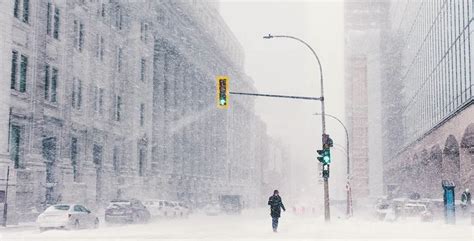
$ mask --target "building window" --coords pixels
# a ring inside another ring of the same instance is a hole
[[[79,162],[78,153],[79,155],[78,146],[78,140],[76,137],[72,137],[74,138],[71,138],[71,161],[73,172],[73,180],[74,182],[78,182],[79,180],[79,172],[78,167],[79,165],[78,160]]]
[[[84,24],[81,22],[79,25],[79,49],[81,52],[84,46],[84,40],[85,36],[83,35],[85,35],[84,30]]]
[[[29,23],[29,6],[30,8],[29,0],[23,0],[23,17],[22,21],[25,23]]]
[[[25,92],[26,90],[27,73],[28,67],[28,57],[21,55],[21,57],[20,68],[18,72],[18,59],[19,53],[13,49],[12,54],[12,59],[11,80],[11,88],[20,92]],[[19,72],[19,77],[18,75]]]
[[[14,163],[14,168],[19,168],[20,166],[20,148],[21,134],[21,130],[19,126],[15,125],[11,125],[10,136],[10,155],[11,159]]]
[[[146,61],[143,57],[141,60],[140,76],[141,81],[144,82],[146,78]]]
[[[140,126],[144,126],[145,116],[145,104],[142,103],[140,106]]]
[[[15,18],[20,19],[20,15],[21,16],[21,20],[25,23],[29,23],[29,15],[30,5],[29,0],[22,0],[24,1],[18,0],[14,0],[14,5],[13,14]],[[22,13],[20,12],[22,9]]]
[[[116,27],[121,30],[122,29],[123,21],[123,17],[122,10],[120,6],[120,5],[117,4],[115,7],[115,27]]]
[[[118,173],[120,169],[120,156],[119,149],[118,147],[114,147],[113,152],[113,168],[115,173]]]
[[[46,63],[45,69],[45,73],[44,92],[44,99],[50,102],[55,103],[57,102],[57,89],[58,73],[58,69],[47,64]]]
[[[102,3],[101,6],[101,16],[104,17],[106,16],[106,7],[105,3]]]
[[[22,55],[21,56],[20,73],[20,80],[19,91],[21,92],[25,92],[26,90],[27,71],[28,67],[28,59],[26,56]]]
[[[14,16],[15,18],[19,18],[19,12],[20,4],[20,0],[15,0],[14,3]]]
[[[146,43],[148,39],[148,24],[144,22],[141,22],[140,30],[141,36],[140,34],[140,39]]]
[[[117,51],[117,71],[120,73],[122,69],[123,54],[123,50],[120,46]]]
[[[104,98],[105,90],[102,88],[100,88],[99,91],[99,112],[102,114],[104,110]]]
[[[75,48],[82,52],[82,51],[84,44],[84,24],[79,20],[74,20],[74,42]]]
[[[46,27],[47,31],[47,35],[54,37],[55,39],[59,39],[60,16],[60,11],[58,7],[48,2],[47,5],[47,14],[46,19],[47,25]],[[54,12],[54,17],[53,15]]]
[[[104,106],[104,99],[105,91],[103,88],[95,87],[94,90],[94,111],[99,113],[102,114],[103,114]]]
[[[122,100],[120,96],[116,96],[115,101],[115,112],[114,110],[115,116],[114,114],[115,118],[113,118],[117,121],[120,121],[121,119]]]
[[[59,35],[60,19],[60,12],[59,8],[55,7],[54,16],[54,27],[53,36],[55,39],[59,39]]]
[[[80,79],[76,78],[74,78],[73,81],[72,94],[71,99],[72,97],[72,107],[75,109],[80,110],[82,103],[82,82]]]
[[[139,172],[139,176],[144,176],[145,170],[146,161],[146,157],[145,148],[141,147],[139,149],[139,158],[138,156],[139,162],[139,166],[138,170]]]
[[[102,164],[102,154],[103,150],[102,146],[95,144],[94,143],[93,150],[93,163],[96,165],[100,167]]]
[[[51,37],[51,31],[52,33],[51,28],[52,30],[51,25],[52,21],[51,17],[52,13],[52,5],[49,1],[47,4],[47,14],[46,18],[47,24],[46,29],[47,27],[47,35],[50,35]]]
[[[18,52],[16,51],[12,51],[12,61],[11,78],[11,89],[16,89],[17,81],[17,77],[18,59]]]
[[[105,42],[104,38],[100,35],[97,35],[97,42],[96,57],[101,61],[103,61],[104,57],[105,49]]]

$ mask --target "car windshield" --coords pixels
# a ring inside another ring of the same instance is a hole
[[[378,207],[380,209],[388,209],[389,208],[389,204],[379,204]]]
[[[108,207],[109,208],[119,207],[123,207],[130,206],[131,204],[131,202],[123,200],[114,200],[116,201],[111,201]]]
[[[46,211],[53,211],[58,210],[63,211],[67,211],[71,208],[70,207],[69,205],[55,205],[53,206],[52,206],[46,209]]]

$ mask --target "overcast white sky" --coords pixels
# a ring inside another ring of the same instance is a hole
[[[322,63],[325,85],[326,112],[340,117],[344,122],[344,46],[343,13],[343,2],[338,0],[288,1],[278,1],[262,0],[258,1],[238,0],[221,0],[220,8],[222,16],[244,48],[246,58],[245,63],[246,73],[254,79],[254,84],[260,93],[266,93],[311,96],[320,96],[319,72],[316,61],[307,47],[296,41],[289,39],[275,39],[265,40],[261,37],[270,33],[296,36],[308,42],[316,51]],[[257,102],[257,112],[267,124],[269,135],[286,143],[291,151],[291,158],[288,162],[299,164],[298,174],[304,173],[307,184],[316,182],[312,177],[316,172],[316,150],[320,148],[321,142],[321,118],[311,114],[320,111],[320,102],[314,102],[259,98]],[[345,168],[345,155],[336,147],[333,153],[335,160],[331,168],[331,185],[339,188],[333,188],[332,196],[336,198],[344,198],[343,188]],[[327,130],[333,138],[335,143],[345,146],[345,135],[339,124],[332,120],[328,119]],[[312,187],[308,186],[304,192]]]

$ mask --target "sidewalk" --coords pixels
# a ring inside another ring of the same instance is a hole
[[[34,229],[37,227],[35,222],[23,222],[25,223],[20,223],[16,225],[7,225],[6,227],[0,226],[0,233],[5,232],[16,231],[25,230],[29,230]]]

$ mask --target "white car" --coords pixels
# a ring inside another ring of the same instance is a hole
[[[377,219],[380,220],[384,220],[387,214],[391,212],[391,207],[389,203],[380,202],[375,205],[375,214]]]
[[[216,216],[220,214],[221,213],[221,209],[219,205],[217,204],[207,204],[203,209],[205,214],[209,216]]]
[[[177,209],[177,216],[182,217],[186,217],[191,213],[191,209],[188,206],[181,202],[177,202],[176,204],[175,202]]]
[[[147,200],[142,203],[146,206],[150,213],[152,217],[172,217],[176,216],[177,212],[176,214],[177,209],[174,203],[164,200],[157,200],[149,199],[151,200]]]
[[[41,232],[50,229],[70,229],[93,228],[98,228],[99,224],[99,220],[97,216],[92,213],[92,212],[82,205],[78,204],[57,204],[47,208],[44,212],[39,215],[37,219],[37,224]]]

